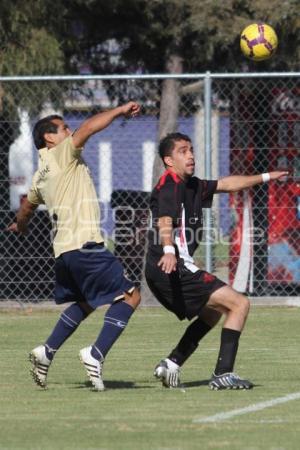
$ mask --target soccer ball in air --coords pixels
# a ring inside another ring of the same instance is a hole
[[[269,58],[273,55],[276,50],[278,45],[278,41],[276,33],[272,27],[266,24],[262,23],[255,23],[248,26],[242,31],[240,41],[240,46],[242,51],[244,55],[252,60],[256,61],[260,61],[265,60]]]

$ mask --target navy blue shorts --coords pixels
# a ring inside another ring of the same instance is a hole
[[[57,304],[69,302],[87,302],[94,309],[102,305],[110,304],[119,299],[123,298],[125,292],[132,292],[134,288],[134,284],[124,276],[124,270],[122,265],[116,257],[105,248],[103,244],[92,243],[88,243],[78,250],[73,250],[62,254],[56,259],[55,266],[56,283],[55,290],[55,300]]]

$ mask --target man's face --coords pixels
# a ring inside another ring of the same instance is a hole
[[[57,119],[53,119],[51,122],[56,125],[57,125],[57,132],[55,133],[46,133],[45,136],[47,143],[49,143],[49,147],[53,147],[59,144],[66,138],[72,134],[72,133],[68,126],[63,120]]]
[[[166,165],[171,169],[178,175],[182,178],[188,178],[194,174],[195,164],[192,143],[184,140],[176,141],[175,145],[170,156],[164,158]]]

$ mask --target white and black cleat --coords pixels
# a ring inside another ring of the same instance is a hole
[[[213,374],[211,379],[209,383],[209,388],[212,390],[222,390],[226,389],[239,390],[248,390],[253,388],[253,383],[247,380],[242,379],[236,374],[232,372],[228,372],[220,375]]]
[[[179,386],[180,384],[180,366],[168,359],[163,359],[165,360],[161,360],[159,364],[155,367],[154,372],[154,376],[161,381],[163,386],[169,388],[175,388]]]
[[[84,348],[79,352],[79,357],[84,366],[86,370],[87,375],[93,386],[95,390],[100,391],[104,391],[105,389],[102,378],[102,373],[103,363],[93,357],[91,354],[92,345],[88,347]]]
[[[30,371],[34,381],[37,385],[43,388],[47,388],[47,379],[48,371],[52,361],[47,358],[46,354],[46,350],[44,345],[40,345],[34,349],[29,353],[29,360],[32,364],[32,367]]]

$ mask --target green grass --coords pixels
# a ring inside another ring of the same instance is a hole
[[[255,382],[257,386],[251,391],[210,391],[205,383],[214,367],[219,345],[220,327],[214,330],[205,339],[198,350],[186,364],[182,372],[183,389],[164,390],[152,375],[154,365],[173,347],[186,325],[161,308],[140,309],[132,319],[128,328],[107,357],[104,370],[104,378],[107,388],[105,392],[93,392],[85,381],[85,374],[77,356],[79,349],[93,341],[102,323],[103,311],[98,311],[87,320],[58,353],[49,373],[49,388],[43,391],[34,385],[29,375],[28,351],[46,338],[58,317],[59,311],[33,310],[0,312],[1,342],[0,403],[0,449],[44,449],[187,450],[191,449],[266,450],[299,449],[300,415],[300,399],[236,417],[223,422],[206,424],[193,423],[194,419],[232,410],[300,391],[300,362],[299,339],[300,310],[295,308],[263,308],[255,307],[252,311],[241,341],[236,366],[237,372]]]

